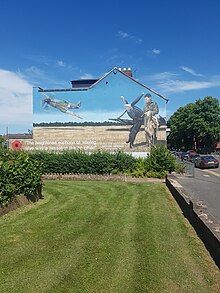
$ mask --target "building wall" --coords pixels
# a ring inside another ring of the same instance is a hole
[[[121,115],[124,111],[124,105],[121,99],[121,95],[125,97],[130,104],[135,98],[143,93],[149,93],[146,89],[123,74],[114,71],[87,90],[80,89],[80,90],[73,89],[65,90],[53,90],[43,91],[38,88],[34,88],[33,93],[33,122],[39,126],[39,123],[50,123],[59,122],[63,123],[74,122],[82,123],[89,122],[97,122],[112,121],[108,119],[115,119]],[[59,126],[61,128],[33,127],[33,139],[35,147],[41,143],[46,149],[55,148],[56,145],[60,147],[64,146],[64,141],[67,141],[66,145],[70,148],[80,148],[91,149],[98,148],[111,150],[120,149],[126,150],[130,147],[125,143],[128,138],[130,126],[119,125],[115,126],[97,126],[93,127],[85,126],[76,126],[69,128],[64,124]],[[64,101],[80,105],[78,109],[70,109],[66,112],[59,109],[45,102],[48,98],[54,101],[58,104]],[[144,132],[140,131],[137,136],[135,142],[135,146],[137,150],[143,151],[145,139]],[[159,115],[164,116],[165,102],[160,98],[152,94],[152,99],[158,103],[160,111]],[[143,110],[144,106],[144,98],[136,106]],[[130,119],[126,113],[122,118],[126,119]],[[93,142],[88,146],[88,141]]]

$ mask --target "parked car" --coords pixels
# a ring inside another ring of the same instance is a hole
[[[187,152],[181,152],[179,153],[179,157],[183,162],[183,160],[187,160],[188,159],[188,155]]]
[[[200,156],[195,159],[195,167],[202,168],[217,168],[219,167],[219,163],[218,160],[213,157],[214,156],[208,155],[202,155],[204,156]]]
[[[191,155],[194,155],[198,153],[194,150],[188,150],[187,153]]]
[[[199,157],[201,156],[198,154],[191,154],[189,157],[189,161],[193,163],[195,163],[195,160]]]
[[[188,159],[187,157],[188,161],[192,161],[190,160],[195,156],[199,154],[195,151],[193,150],[189,150],[187,151]]]

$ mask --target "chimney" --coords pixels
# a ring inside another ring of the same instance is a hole
[[[132,71],[130,67],[126,68],[118,68],[120,71],[129,76],[132,77]]]

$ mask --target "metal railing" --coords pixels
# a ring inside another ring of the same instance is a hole
[[[179,160],[181,159],[177,157],[178,158],[176,158],[178,162],[184,165],[184,173],[186,176],[194,178],[195,176],[195,164],[189,161],[185,160],[181,161],[183,160]]]
[[[194,163],[187,161],[183,161],[182,163],[184,164],[185,168],[185,174],[190,177],[193,177],[194,179],[195,175],[195,167]]]

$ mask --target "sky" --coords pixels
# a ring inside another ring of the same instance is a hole
[[[32,86],[39,86],[46,88],[70,88],[70,80],[84,78],[99,78],[114,67],[131,67],[135,78],[168,98],[167,111],[168,116],[172,115],[178,108],[205,96],[220,97],[220,36],[219,32],[220,0],[191,0],[179,1],[175,0],[105,1],[72,1],[64,0],[60,1],[40,0],[0,0],[0,133],[5,133],[7,125],[10,132],[27,132],[32,126]]]

